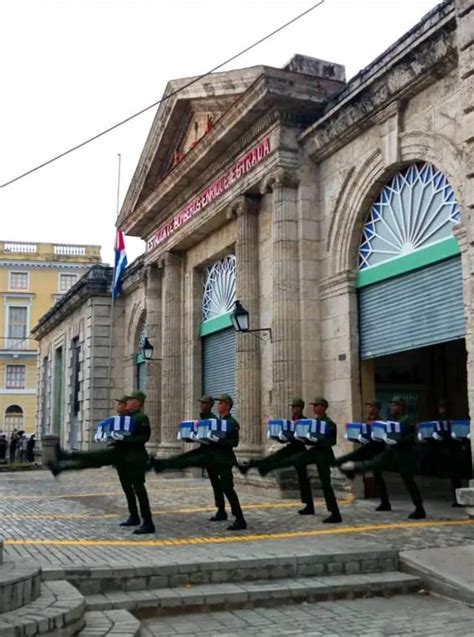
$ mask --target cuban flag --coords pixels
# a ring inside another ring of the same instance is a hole
[[[115,254],[114,270],[112,292],[114,300],[119,297],[121,292],[123,274],[127,266],[127,260],[125,248],[124,235],[122,230],[118,229],[116,237]]]

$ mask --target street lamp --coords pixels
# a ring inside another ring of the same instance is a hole
[[[231,315],[231,320],[235,331],[244,333],[265,332],[268,336],[271,343],[272,341],[272,333],[271,328],[249,329],[249,313],[242,305],[239,300],[235,300],[234,309]]]
[[[144,340],[141,350],[144,358],[146,361],[153,360],[153,356],[154,348],[152,344],[150,342],[147,337]]]

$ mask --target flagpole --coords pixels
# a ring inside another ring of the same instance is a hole
[[[114,267],[111,288],[111,319],[109,333],[109,341],[108,354],[109,358],[108,363],[108,398],[107,405],[108,409],[112,409],[112,399],[111,395],[112,387],[112,356],[113,334],[114,318],[115,302],[114,287],[115,269],[116,265],[114,259]],[[120,207],[120,191],[121,169],[121,154],[118,153],[117,183],[116,202],[116,220],[118,218]],[[117,239],[117,231],[116,233],[116,241]],[[114,252],[114,258],[115,256],[115,250]]]

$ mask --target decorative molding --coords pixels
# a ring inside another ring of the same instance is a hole
[[[17,268],[46,269],[73,270],[88,270],[91,266],[99,264],[90,263],[72,264],[65,262],[39,262],[8,260],[0,260],[0,267],[11,268]]]
[[[261,183],[261,187],[260,190],[262,195],[272,192],[277,188],[292,188],[296,189],[299,185],[300,181],[300,173],[292,168],[277,166],[271,170],[269,174],[265,176]]]
[[[247,194],[244,194],[239,196],[230,204],[229,208],[232,214],[232,218],[241,216],[245,214],[251,214],[258,213],[260,205],[260,200]]]

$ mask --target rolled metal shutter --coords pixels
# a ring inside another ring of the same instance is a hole
[[[203,337],[202,342],[202,364],[203,392],[216,396],[223,393],[228,393],[236,401],[236,332],[232,327]]]
[[[412,272],[359,289],[359,321],[360,353],[362,360],[463,338],[465,334],[463,295],[462,266],[460,257],[455,257]]]

